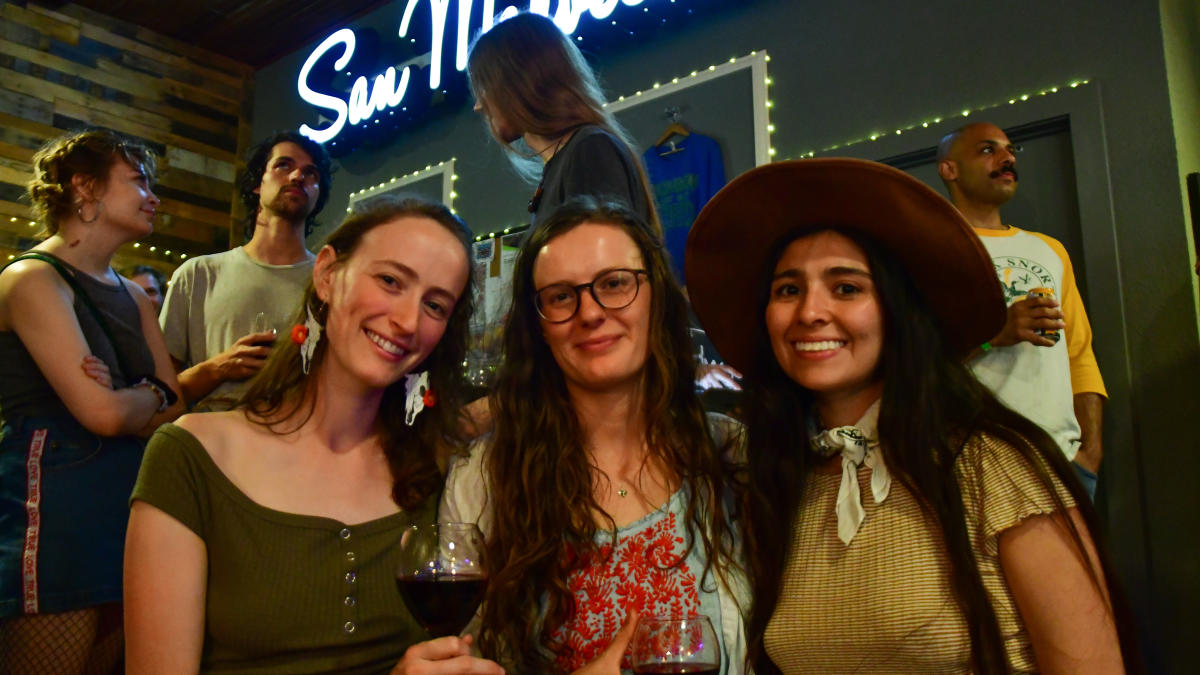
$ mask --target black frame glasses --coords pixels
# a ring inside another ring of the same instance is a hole
[[[635,301],[640,291],[640,282],[643,275],[648,276],[648,272],[642,269],[616,268],[607,270],[599,274],[590,282],[576,285],[562,284],[551,284],[535,291],[533,299],[535,308],[539,316],[545,321],[556,324],[564,323],[574,318],[579,311],[582,289],[587,289],[597,304],[604,309],[614,310],[626,308]],[[619,304],[607,304],[596,291],[596,285],[601,283],[621,273],[632,275],[634,282],[634,290],[628,299]],[[560,292],[569,291],[573,299],[573,306],[570,313],[564,318],[550,318],[543,306],[543,294],[549,290],[554,290]]]

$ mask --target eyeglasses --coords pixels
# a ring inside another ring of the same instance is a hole
[[[602,273],[591,282],[572,286],[567,284],[553,284],[535,291],[534,302],[537,312],[543,319],[551,323],[564,323],[573,318],[579,309],[581,293],[586,288],[597,304],[606,309],[621,309],[630,305],[636,298],[640,288],[640,275],[647,275],[646,270],[622,269],[614,269]]]

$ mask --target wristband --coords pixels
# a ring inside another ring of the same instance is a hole
[[[986,353],[992,349],[992,346],[989,341],[985,341],[978,347],[981,351]]]
[[[159,398],[160,404],[155,412],[163,412],[170,408],[178,400],[178,396],[170,387],[153,375],[147,375],[132,385],[134,387],[143,387],[151,389]]]

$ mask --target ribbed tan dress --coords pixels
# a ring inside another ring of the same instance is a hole
[[[849,546],[838,539],[835,503],[841,474],[813,474],[807,479],[778,604],[765,633],[766,652],[784,673],[874,672],[879,673],[970,673],[970,644],[966,621],[955,603],[949,581],[949,566],[939,534],[923,513],[910,492],[895,480],[885,502],[876,505],[870,491],[870,471],[864,466],[857,471],[866,518]],[[979,435],[969,442],[955,465],[967,512],[966,518],[984,585],[993,601],[1012,671],[1037,671],[1029,638],[999,566],[998,534],[1031,515],[1052,513],[1057,507],[1026,461],[1005,442]],[[1055,485],[1067,507],[1075,503],[1063,485]]]

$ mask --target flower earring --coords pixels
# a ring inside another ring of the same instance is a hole
[[[299,346],[303,373],[307,375],[310,371],[311,362],[317,346],[320,340],[322,328],[315,318],[310,305],[306,302],[306,322],[302,325],[298,324],[293,326],[290,337],[291,341]]]
[[[409,374],[405,376],[405,421],[407,426],[412,426],[416,417],[424,408],[436,405],[437,397],[429,385],[429,371],[424,371],[419,374]]]

